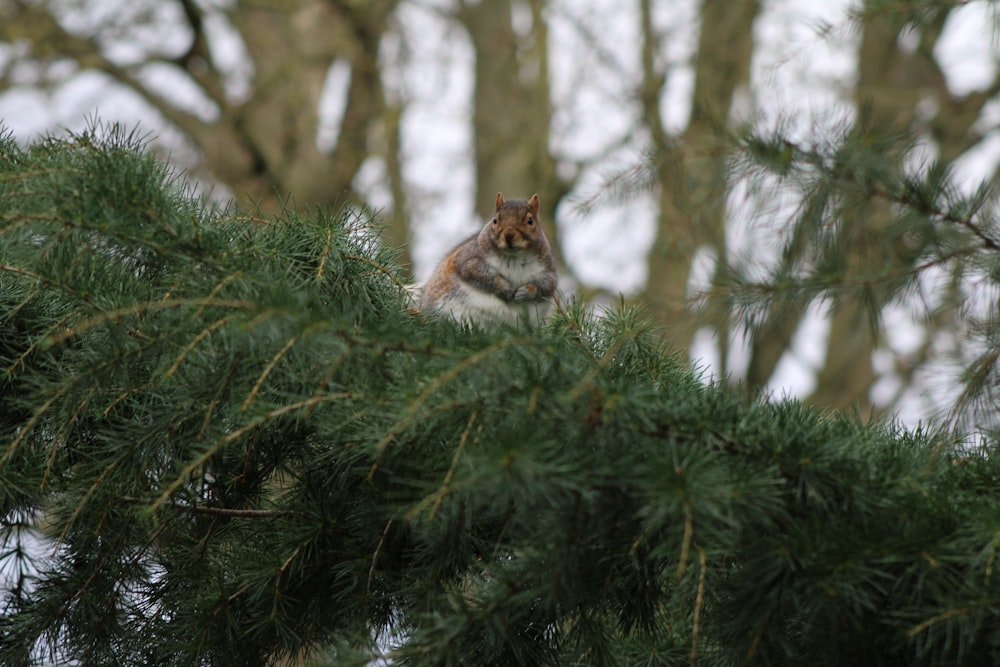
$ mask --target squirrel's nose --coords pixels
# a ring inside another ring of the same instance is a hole
[[[504,233],[504,239],[508,245],[512,244],[516,238],[516,232],[512,231],[513,230],[509,230]]]

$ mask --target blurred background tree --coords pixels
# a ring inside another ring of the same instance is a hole
[[[974,194],[976,179],[991,183],[997,166],[995,2],[764,3],[754,0],[622,4],[560,0],[383,0],[357,3],[310,0],[123,2],[1,0],[0,63],[5,88],[0,107],[15,133],[28,133],[10,110],[28,103],[50,109],[31,129],[80,125],[85,111],[109,119],[140,118],[194,175],[223,187],[222,193],[275,210],[288,198],[305,207],[346,201],[380,210],[392,242],[404,249],[419,280],[446,248],[479,225],[497,189],[516,197],[539,191],[569,289],[599,307],[623,290],[645,304],[665,325],[667,338],[718,377],[806,397],[820,404],[902,414],[909,421],[947,413],[962,401],[959,379],[964,368],[984,385],[982,345],[965,345],[988,297],[961,261],[927,263],[930,235],[913,247],[904,230],[947,221],[930,208],[921,219],[890,181],[908,173],[935,174],[957,194]],[[746,163],[754,137],[772,133],[786,142],[788,163]],[[868,163],[867,182],[856,169],[827,169],[849,148]],[[80,95],[81,81],[100,89],[99,100]],[[789,179],[791,165],[811,165]]]
[[[81,71],[96,70],[135,93],[198,149],[201,168],[236,194],[274,208],[276,200],[292,197],[303,203],[329,204],[352,194],[351,183],[366,158],[379,149],[372,135],[391,132],[392,109],[384,101],[377,56],[395,1],[356,3],[264,1],[226,5],[180,0],[173,2],[102,3],[98,2],[5,2],[2,34],[13,54],[6,70],[8,84],[53,85]],[[343,117],[333,146],[321,146],[321,99],[331,67],[347,68]],[[219,54],[226,48],[238,50],[238,63]]]

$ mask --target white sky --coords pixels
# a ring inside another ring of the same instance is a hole
[[[552,0],[548,12],[553,80],[553,153],[571,160],[607,155],[581,175],[579,185],[557,213],[564,253],[575,275],[586,283],[629,294],[640,290],[646,278],[646,256],[653,240],[655,207],[652,195],[639,193],[625,202],[607,201],[583,217],[574,205],[600,191],[607,178],[641,163],[644,137],[633,133],[638,115],[632,92],[638,81],[638,9],[619,0]],[[485,203],[472,201],[473,179],[471,124],[472,52],[466,36],[439,11],[449,0],[404,1],[397,18],[403,32],[384,41],[382,54],[392,95],[400,95],[410,104],[403,120],[403,166],[414,210],[447,212],[432,216],[435,228],[416,226],[412,251],[418,278],[425,277],[446,249],[479,226]],[[850,99],[858,36],[847,17],[850,0],[766,0],[757,23],[751,86],[733,113],[755,115],[766,122],[793,119],[804,138],[817,127],[851,117]],[[192,164],[195,156],[157,114],[135,95],[98,73],[81,71],[46,93],[30,88],[15,88],[0,95],[0,121],[24,140],[64,127],[79,130],[93,117],[140,126],[157,136],[181,165]],[[976,2],[957,9],[935,54],[956,93],[975,91],[993,80],[1000,54],[988,8]],[[697,41],[697,0],[656,3],[655,28],[664,36],[660,59],[671,67],[660,111],[668,127],[682,129],[688,118],[693,81],[690,63]],[[775,394],[808,394],[822,360],[826,329],[822,307],[815,306],[771,383]],[[207,21],[216,60],[230,74],[226,92],[237,98],[246,94],[252,78],[239,38],[220,15]],[[343,64],[333,63],[322,103],[324,118],[316,138],[320,146],[334,146],[349,73]],[[738,190],[731,196],[730,246],[766,257],[766,246],[759,242],[765,226],[749,227],[739,219],[749,208]],[[183,78],[161,67],[147,69],[143,74],[206,119],[215,111]],[[995,132],[957,166],[970,188],[1000,160],[1000,136]],[[374,159],[365,164],[356,183],[376,208],[391,205],[382,161]],[[893,351],[909,349],[921,333],[912,313],[901,307],[886,314],[898,340],[889,341]],[[188,38],[165,2],[160,26],[138,38],[183,46]],[[703,333],[691,353],[709,371],[720,369],[717,346]],[[903,403],[902,420],[914,422],[939,400],[918,394]],[[896,388],[888,361],[875,359],[884,372],[874,397],[890,397]],[[699,255],[691,286],[697,286],[714,264],[711,255]],[[124,41],[109,51],[121,58],[134,58],[141,45]],[[999,102],[989,107],[980,123],[992,130],[1000,121]],[[731,365],[738,368],[746,355],[740,340],[733,339]],[[530,27],[530,14],[516,16],[523,29]]]

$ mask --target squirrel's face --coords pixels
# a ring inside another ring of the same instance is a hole
[[[527,201],[514,200],[506,201],[498,193],[496,213],[483,230],[489,237],[492,245],[497,249],[512,251],[525,250],[536,246],[544,236],[538,218],[538,199],[536,195]]]
[[[517,250],[526,249],[534,243],[538,235],[538,223],[534,215],[526,209],[522,211],[508,211],[498,212],[489,223],[490,232],[494,239],[496,247],[507,250]]]

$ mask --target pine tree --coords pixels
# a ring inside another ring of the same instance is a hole
[[[782,227],[766,235],[778,252],[764,261],[750,249],[723,261],[714,297],[716,308],[731,309],[751,340],[789,334],[781,330],[792,312],[802,313],[810,304],[822,304],[830,313],[847,314],[859,335],[878,345],[895,334],[882,318],[892,306],[906,311],[925,342],[893,369],[905,387],[926,367],[937,365],[961,392],[950,391],[936,401],[936,413],[925,415],[969,432],[997,434],[997,391],[1000,387],[998,321],[995,305],[1000,289],[1000,233],[997,194],[988,179],[977,186],[955,173],[956,165],[916,149],[920,138],[873,116],[871,108],[862,108],[855,122],[797,142],[789,139],[794,133],[784,126],[762,130],[752,124],[723,139],[732,152],[731,177],[743,181],[765,203],[783,198],[796,204],[791,215],[762,216],[762,224]],[[922,383],[932,394],[934,381]],[[826,376],[818,380],[836,382],[839,378]]]
[[[5,588],[0,599],[0,660],[3,664],[256,665],[301,658],[312,664],[366,664],[379,656],[401,665],[478,665],[995,664],[1000,657],[1000,586],[993,572],[1000,541],[1000,468],[986,446],[958,451],[948,431],[907,430],[706,383],[677,360],[640,312],[623,307],[596,318],[567,303],[544,331],[482,333],[412,312],[392,252],[379,245],[371,216],[353,209],[267,217],[201,202],[130,133],[97,129],[21,149],[7,136],[0,144],[0,505]],[[780,160],[782,151],[762,144],[759,153]]]

